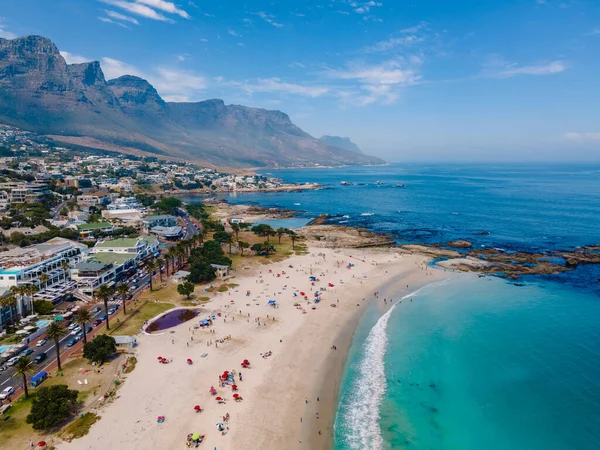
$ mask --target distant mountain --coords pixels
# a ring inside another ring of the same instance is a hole
[[[319,140],[325,144],[346,150],[360,155],[364,155],[364,152],[353,142],[347,137],[343,137],[324,135]]]
[[[52,136],[56,139],[81,145],[144,154],[162,155],[223,166],[244,167],[266,166],[273,167],[294,167],[315,165],[382,164],[382,160],[316,139],[293,124],[288,116],[282,112],[235,105],[225,105],[222,100],[215,99],[192,103],[165,102],[151,84],[141,78],[129,75],[106,81],[99,62],[68,65],[50,40],[37,36],[28,36],[11,40],[0,39],[0,121],[24,129]]]

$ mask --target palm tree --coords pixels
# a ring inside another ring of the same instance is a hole
[[[123,307],[123,312],[126,316],[126,295],[129,291],[129,287],[126,283],[122,283],[118,285],[116,289],[117,293],[121,296]]]
[[[278,241],[279,245],[281,243],[281,239],[282,235],[286,233],[288,231],[284,228],[281,227],[276,230],[276,233],[278,237]]]
[[[163,281],[162,268],[162,267],[165,263],[165,259],[161,257],[160,257],[156,259],[157,266],[159,271],[159,275],[161,283],[161,285]]]
[[[250,247],[250,244],[247,242],[243,241],[238,241],[237,244],[240,249],[241,255],[242,257],[243,255],[244,248],[245,249]]]
[[[233,235],[231,234],[229,234],[229,236],[225,242],[228,243],[229,247],[229,255],[233,254],[232,253],[232,244],[236,242]]]
[[[47,284],[49,280],[49,276],[46,274],[44,273],[40,275],[39,280],[43,285],[44,283],[44,289],[48,288],[47,287]]]
[[[10,291],[5,295],[1,297],[0,298],[0,308],[4,307],[8,307],[14,310],[16,308],[17,302],[17,298],[15,294],[11,291]],[[11,314],[12,319],[11,320],[13,323],[15,320],[15,315]]]
[[[291,230],[287,230],[287,234],[290,236],[292,243],[292,248],[294,251],[295,247],[295,242],[297,238],[297,234],[293,231]]]
[[[65,279],[66,281],[67,275],[67,271],[69,270],[70,266],[68,261],[67,260],[63,260],[61,263],[61,268],[63,271]]]
[[[107,330],[110,330],[109,322],[108,305],[108,301],[114,293],[114,289],[105,284],[99,286],[94,293],[96,297],[103,301],[104,303],[106,319],[106,324]]]
[[[15,373],[22,376],[24,393],[26,398],[28,397],[27,376],[34,371],[33,362],[30,356],[23,356],[14,364]]]
[[[67,332],[66,328],[62,326],[59,322],[53,321],[48,326],[46,330],[46,335],[49,339],[54,340],[57,360],[58,370],[61,370],[60,351],[59,342],[61,337],[63,337]]]
[[[156,264],[155,260],[150,260],[147,264],[146,266],[149,271],[150,275],[150,291],[153,291],[153,282],[154,272],[156,268]]]
[[[79,311],[77,316],[75,320],[77,322],[76,323],[80,325],[83,331],[83,338],[84,344],[87,343],[87,338],[86,325],[91,319],[92,318],[90,312],[84,309]]]
[[[33,308],[32,296],[39,291],[39,287],[33,284],[25,284],[27,285],[23,285],[23,289],[22,290],[24,294],[30,297],[29,306],[30,306],[32,310]]]
[[[240,226],[239,223],[232,223],[231,226],[233,233],[234,231],[235,236],[235,240],[238,241],[239,239]]]

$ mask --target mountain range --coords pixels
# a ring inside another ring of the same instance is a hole
[[[54,43],[45,37],[27,36],[10,40],[0,38],[0,122],[50,136],[57,141],[88,147],[145,155],[174,158],[231,167],[292,167],[384,164],[379,158],[368,156],[348,145],[343,138],[316,139],[295,125],[286,114],[280,111],[225,104],[222,99],[214,99],[197,102],[165,102],[149,82],[136,76],[126,75],[107,81],[98,61],[75,64],[67,64]]]

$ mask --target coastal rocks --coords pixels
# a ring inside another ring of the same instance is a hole
[[[470,248],[472,247],[472,243],[466,240],[457,240],[455,241],[451,241],[446,244],[448,247],[465,249]]]
[[[393,246],[395,243],[391,235],[386,235],[367,231],[363,229],[332,225],[310,225],[296,231],[314,246],[329,248],[359,248]]]
[[[487,272],[501,270],[501,266],[495,263],[472,257],[467,257],[465,258],[458,258],[450,259],[438,262],[437,265],[446,269],[463,271],[467,272],[471,272],[475,271],[479,272],[483,271]]]
[[[575,258],[567,258],[565,261],[566,266],[572,268],[574,268],[578,266],[579,265],[579,261]]]
[[[492,234],[488,231],[482,231],[474,233],[476,236],[486,236]]]
[[[433,246],[428,246],[424,244],[409,244],[405,245],[401,245],[400,248],[413,253],[420,254],[431,257],[436,258],[459,258],[463,256],[462,254],[456,251],[452,250],[445,249]]]

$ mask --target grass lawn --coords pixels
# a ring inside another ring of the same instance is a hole
[[[67,426],[61,431],[60,436],[64,439],[69,442],[73,440],[84,436],[88,433],[90,428],[100,417],[93,413],[87,413],[78,418]]]
[[[175,305],[171,303],[163,303],[150,301],[145,304],[135,313],[130,314],[125,321],[122,322],[119,327],[112,328],[109,334],[122,335],[134,335],[139,332],[144,322],[174,307]]]
[[[12,407],[6,411],[4,415],[0,420],[0,440],[2,448],[25,448],[28,444],[30,439],[37,440],[38,432],[34,431],[30,425],[26,423],[26,417],[29,413],[33,399],[35,398],[35,393],[32,393],[28,399],[21,398],[13,403]]]

